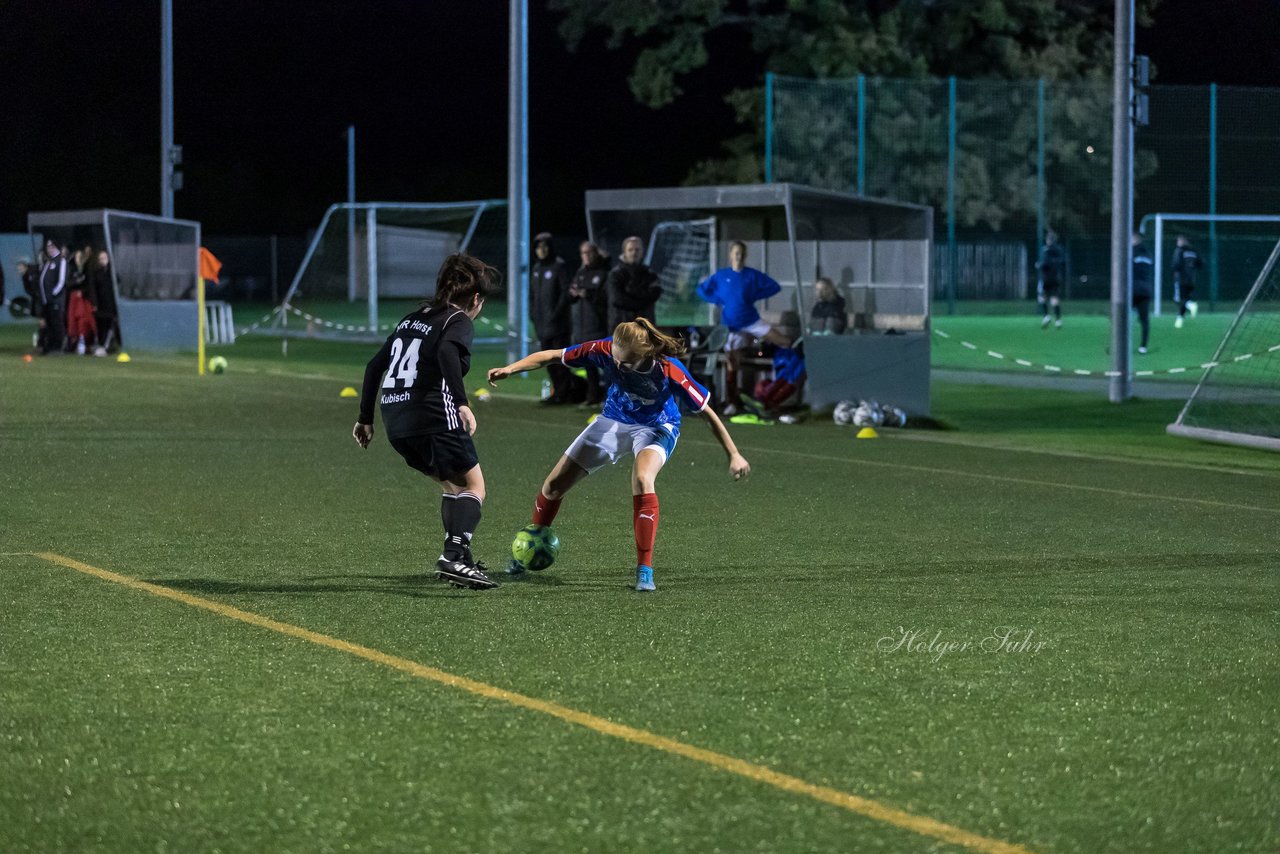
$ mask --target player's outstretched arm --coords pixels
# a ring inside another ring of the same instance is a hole
[[[750,466],[748,462],[739,452],[727,429],[716,413],[709,406],[702,412],[714,436],[724,449],[729,459],[729,472],[735,481],[742,479],[750,474]]]
[[[514,374],[533,370],[562,360],[564,349],[552,349],[539,351],[501,368],[490,369],[487,376],[488,382],[491,386],[496,386],[499,381],[507,378]]]

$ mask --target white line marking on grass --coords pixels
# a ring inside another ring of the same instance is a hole
[[[1004,482],[1106,493],[1130,497],[1135,497],[1280,514],[1280,508],[1272,508],[1180,496],[1171,496],[1084,485],[963,471],[899,463],[809,453],[791,450],[749,446],[751,451],[781,454],[832,462],[842,462],[983,479]],[[1068,456],[1077,456],[1104,461],[1140,465],[1179,467],[1225,474],[1244,474],[1267,477],[1274,477],[1269,473],[1231,470],[1170,462],[1115,458],[1065,452],[1037,451],[1013,447],[999,447],[953,442],[977,449],[1003,452],[1013,451]],[[517,422],[525,426],[533,425],[561,429],[567,425],[532,419],[488,416],[496,420]],[[682,438],[682,443],[720,449],[719,444],[704,440]],[[954,440],[928,439],[912,434],[913,439],[944,443]]]
[[[371,648],[180,591],[98,568],[52,552],[33,553],[37,558],[104,580],[319,646],[344,653],[430,681],[524,709],[538,712],[604,735],[680,757],[853,812],[876,821],[931,838],[993,854],[1030,854],[1023,846],[985,837],[922,815],[910,813],[882,803],[828,787],[817,785],[768,767],[678,741],[647,730],[631,727],[579,710],[491,685]]]
[[[997,475],[960,470],[910,464],[867,460],[849,457],[839,457],[780,449],[756,448],[752,452],[778,453],[824,461],[839,461],[855,464],[908,470],[934,474],[944,474],[1000,482],[1068,489],[1161,501],[1167,501],[1280,514],[1280,507],[1273,508],[1179,496],[1171,496],[1087,485],[1047,481],[1003,475]]]
[[[1209,465],[1165,460],[1139,459],[1078,451],[1065,451],[1022,447],[1015,445],[977,442],[958,437],[938,435],[925,432],[908,430],[881,434],[895,441],[914,441],[953,445],[1005,453],[1011,452],[1067,458],[1200,471],[1212,473],[1274,478],[1280,478],[1280,472],[1272,472],[1222,468]]]

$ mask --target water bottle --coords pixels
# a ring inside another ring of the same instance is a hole
[[[544,379],[541,385],[540,396],[540,400],[545,401],[549,400],[552,396],[552,385],[549,379]]]

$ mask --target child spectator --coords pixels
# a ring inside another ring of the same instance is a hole
[[[97,345],[94,351],[94,356],[105,356],[112,347],[119,346],[120,340],[114,284],[112,280],[111,261],[109,253],[102,249],[97,256],[97,262],[90,274],[88,294],[95,307],[95,322],[98,336]]]
[[[834,335],[843,334],[847,327],[846,301],[838,292],[832,280],[827,277],[820,277],[815,284],[815,301],[811,311],[810,334],[817,335]]]

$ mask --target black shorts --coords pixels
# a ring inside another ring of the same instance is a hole
[[[1039,287],[1040,294],[1046,297],[1054,297],[1058,296],[1060,289],[1060,283],[1056,281],[1052,282],[1041,281]]]
[[[461,430],[390,439],[390,444],[405,460],[409,466],[435,479],[446,480],[462,475],[478,464],[476,449],[470,436]]]

